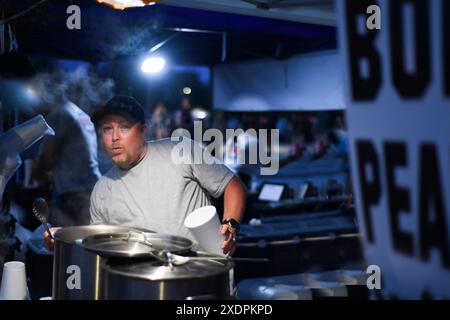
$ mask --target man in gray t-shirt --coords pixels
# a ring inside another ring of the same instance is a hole
[[[188,229],[184,227],[185,217],[197,208],[211,204],[211,197],[218,197],[224,194],[224,223],[220,231],[225,239],[222,245],[223,253],[234,254],[236,237],[244,211],[246,190],[244,186],[224,164],[212,164],[211,157],[205,161],[185,161],[181,163],[172,156],[180,150],[176,150],[182,143],[191,145],[192,154],[183,155],[191,160],[196,151],[203,150],[199,144],[185,138],[180,142],[165,139],[147,143],[145,139],[146,129],[143,109],[134,98],[123,96],[117,96],[112,99],[100,110],[94,113],[91,119],[95,125],[104,149],[115,165],[112,169],[99,180],[95,186],[91,198],[91,223],[101,223],[146,228],[157,232],[193,238]]]
[[[101,178],[94,188],[91,198],[91,223],[95,224],[102,223],[134,227],[142,227],[162,233],[178,235],[194,239],[183,223],[186,216],[197,208],[211,204],[210,196],[217,198],[222,194],[234,175],[225,165],[189,164],[176,164],[171,158],[173,149],[178,147],[178,143],[167,139],[148,142],[142,160],[130,169],[124,170],[119,167],[115,166]],[[201,148],[197,145],[193,144],[195,148]]]

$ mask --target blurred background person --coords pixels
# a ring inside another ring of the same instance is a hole
[[[192,104],[190,99],[186,97],[183,97],[180,102],[180,109],[175,112],[174,121],[175,119],[175,127],[188,130],[190,133],[192,137],[193,135],[193,120],[191,112],[192,112]]]
[[[344,116],[343,112],[336,112],[334,119],[334,123],[330,129],[329,135],[329,139],[332,145],[332,152],[338,157],[348,160],[350,151],[349,148],[349,142],[348,133],[346,128]]]
[[[97,157],[97,140],[94,126],[90,120],[90,116],[66,97],[67,85],[63,73],[44,74],[36,79],[40,94],[40,100],[38,111],[43,114],[49,124],[55,130],[55,136],[46,138],[43,142],[40,154],[36,160],[33,168],[32,177],[37,180],[52,179],[54,200],[51,204],[50,222],[59,226],[82,225],[89,224],[89,217],[90,195],[95,184],[100,176]]]
[[[150,119],[147,122],[148,129],[147,132],[147,140],[156,140],[165,138],[169,137],[172,131],[172,120],[168,112],[166,107],[163,102],[159,102],[155,107],[152,114]]]

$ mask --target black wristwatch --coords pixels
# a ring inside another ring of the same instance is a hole
[[[234,219],[226,219],[222,221],[222,224],[227,224],[233,228],[235,234],[238,234],[240,231],[240,226],[239,222],[238,222]]]

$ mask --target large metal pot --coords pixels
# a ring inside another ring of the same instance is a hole
[[[179,254],[189,254],[193,246],[193,242],[187,238],[165,234],[130,231],[132,232],[107,233],[94,235],[86,237],[82,240],[80,245],[85,249],[94,252],[103,257],[139,258],[152,257],[163,251]]]
[[[110,300],[122,299],[157,300],[188,300],[205,299],[209,300],[230,298],[232,290],[233,280],[232,272],[234,265],[231,260],[224,258],[219,260],[210,260],[206,259],[192,260],[182,265],[168,265],[161,261],[153,259],[138,260],[122,259],[112,259],[104,260],[101,265],[102,289],[101,299]],[[197,256],[206,256],[206,254],[197,254]]]
[[[117,226],[99,225],[90,225],[88,226],[77,226],[62,228],[55,233],[55,247],[54,251],[52,295],[54,300],[65,299],[83,299],[90,300],[99,298],[101,288],[100,277],[100,265],[102,258],[98,255],[81,247],[81,241],[88,236],[112,233],[129,232],[138,229]],[[138,230],[142,232],[147,230]]]

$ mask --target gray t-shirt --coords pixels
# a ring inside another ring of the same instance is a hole
[[[88,115],[72,102],[68,101],[62,106],[51,112],[47,118],[47,122],[55,130],[55,137],[49,137],[52,139],[57,139],[56,150],[57,158],[53,172],[56,194],[74,192],[91,191],[100,176],[97,157],[97,140],[94,126]]]
[[[182,236],[195,240],[191,233],[184,226],[185,217],[197,208],[211,204],[210,196],[217,198],[222,195],[227,185],[234,175],[224,164],[193,163],[185,164],[173,159],[172,150],[179,144],[167,138],[155,141],[148,142],[147,153],[142,161],[130,170],[124,171],[115,166],[98,181],[91,196],[91,224],[106,224],[145,228],[160,233]],[[194,148],[203,152],[202,147],[195,143]],[[186,141],[192,142],[192,140],[184,139]]]

